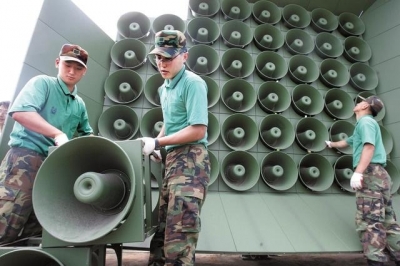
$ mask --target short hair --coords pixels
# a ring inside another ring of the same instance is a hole
[[[5,106],[8,110],[10,103],[10,101],[0,101],[0,106]]]

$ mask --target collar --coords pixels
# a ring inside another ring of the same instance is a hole
[[[373,119],[373,116],[370,114],[366,114],[362,116],[358,118],[359,119],[355,122],[357,123],[362,119],[366,117],[369,117]]]
[[[183,66],[179,72],[178,72],[176,76],[171,79],[166,79],[165,82],[165,87],[168,88],[169,88],[173,89],[180,80],[182,78],[183,74],[185,71],[185,66]]]
[[[77,94],[77,88],[75,84],[74,89],[72,93],[69,90],[67,86],[62,80],[58,74],[57,77],[57,81],[61,88],[63,92],[66,96],[71,96],[74,100]]]

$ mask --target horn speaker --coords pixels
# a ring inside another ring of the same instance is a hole
[[[258,90],[258,102],[261,109],[268,113],[280,113],[286,110],[290,107],[291,101],[291,97],[289,92],[281,83],[270,81],[268,81],[261,84]]]
[[[218,158],[216,156],[212,151],[208,150],[208,152],[210,159],[211,168],[210,177],[210,181],[208,185],[211,186],[217,180],[220,170]]]
[[[271,51],[263,51],[257,55],[255,64],[257,72],[260,78],[266,81],[272,81],[270,80],[276,81],[282,79],[286,75],[288,70],[288,66],[285,60],[282,56],[275,52]]]
[[[289,147],[293,144],[295,137],[294,128],[292,124],[288,119],[281,115],[277,114],[272,114],[264,117],[261,121],[259,127],[260,138],[263,143],[270,148],[276,150],[283,150]]]
[[[298,170],[296,164],[292,158],[288,154],[279,151],[275,151],[268,154],[262,159],[261,164],[261,176],[264,182],[269,186],[275,190],[280,191],[284,191],[289,189],[293,187],[297,181],[298,175]]]
[[[395,194],[399,190],[400,186],[400,174],[398,169],[394,163],[388,160],[387,159],[385,168],[388,173],[390,177],[392,182],[391,187],[391,194]]]
[[[245,112],[250,110],[255,105],[257,100],[257,96],[255,91],[253,87],[248,81],[241,79],[231,79],[226,82],[223,86],[221,90],[221,99],[225,106],[232,111],[237,112]]]
[[[393,148],[394,142],[393,143],[393,138],[391,134],[384,126],[380,125],[379,125],[382,137],[383,144],[386,152],[386,154],[390,154]]]
[[[365,31],[365,25],[361,18],[360,18],[354,14],[349,12],[343,12],[338,16],[339,25],[338,29],[341,34],[346,37],[351,36],[358,36],[362,35]]]
[[[104,85],[105,93],[110,100],[117,103],[125,104],[130,103],[134,101],[139,98],[142,93],[143,89],[143,83],[142,79],[139,74],[132,70],[128,69],[121,69],[114,72],[108,76],[106,80]]]
[[[306,32],[304,30],[298,29],[290,29],[286,34],[285,38],[285,42],[288,50],[292,55],[299,54],[306,55],[312,52],[313,51],[315,46],[313,38]]]
[[[358,93],[354,100],[355,104],[356,104],[362,101],[362,99],[357,96],[360,96],[364,98],[368,98],[370,96],[376,95],[375,94],[369,91],[365,91]],[[386,110],[384,105],[382,109],[377,115],[377,116],[373,118],[378,122],[382,120],[385,116]]]
[[[1,265],[8,265],[29,266],[63,266],[64,264],[54,256],[44,251],[39,249],[27,248],[22,248],[24,249],[13,250],[6,253],[0,256]]]
[[[114,105],[104,111],[100,116],[98,122],[98,127],[100,135],[111,140],[126,140],[131,139],[135,136],[138,131],[139,127],[139,120],[137,115],[133,109],[127,106],[123,105]]]
[[[245,191],[250,189],[256,185],[258,181],[260,174],[260,167],[256,159],[249,153],[245,151],[232,151],[225,156],[222,161],[220,170],[221,172],[221,176],[226,185],[232,189],[238,191]]]
[[[307,154],[301,158],[299,164],[298,169],[301,182],[309,189],[313,191],[320,192],[324,191],[330,188],[334,181],[334,172],[330,163],[325,157],[319,154]]]
[[[163,116],[161,107],[158,107],[151,109],[145,113],[144,113],[140,122],[140,132],[143,137],[153,137],[153,138],[157,137],[161,130],[163,126]]]
[[[378,76],[375,70],[374,70],[369,66],[368,65],[363,63],[358,62],[351,65],[349,70],[350,74],[350,84],[356,89],[360,91],[370,91],[375,89],[378,85]]]
[[[330,11],[326,9],[322,8],[315,8],[311,13],[311,27],[317,32],[330,32],[330,33],[337,29],[339,23],[337,17]]]
[[[212,45],[219,38],[220,34],[220,30],[217,23],[213,20],[207,17],[199,17],[192,19],[188,22],[187,29],[188,34],[190,38],[194,44],[201,44]]]
[[[263,51],[267,50],[276,51],[280,49],[284,44],[284,37],[282,33],[279,29],[272,25],[268,24],[262,24],[257,26],[254,30],[254,43],[259,50]]]
[[[282,16],[283,22],[286,27],[290,29],[292,28],[296,28],[303,29],[310,25],[311,21],[311,17],[307,10],[301,6],[296,4],[288,4],[283,8],[282,12]]]
[[[274,25],[278,23],[281,19],[282,15],[282,13],[280,9],[277,5],[272,2],[268,1],[258,1],[253,4],[252,10],[252,14],[255,21],[259,24],[269,24]]]
[[[340,89],[332,89],[327,91],[325,95],[325,110],[328,115],[335,119],[346,119],[351,118],[354,114],[353,109],[355,105],[354,104],[350,95],[346,92]]]
[[[117,25],[118,33],[124,38],[128,38],[141,39],[146,37],[150,34],[150,30],[151,24],[150,19],[144,14],[140,12],[129,12],[122,15],[118,20]]]
[[[348,36],[344,41],[344,51],[343,55],[348,61],[352,63],[359,62],[367,62],[372,56],[372,52],[370,46],[362,39],[358,37],[352,36]]]
[[[250,26],[243,22],[238,20],[232,20],[227,22],[226,22],[222,25],[221,30],[221,35],[224,43],[227,47],[232,48],[242,48],[242,49],[249,45],[252,41],[253,37],[253,33],[251,29],[250,30]]]
[[[192,46],[189,50],[190,55],[186,62],[187,67],[193,72],[199,75],[207,75],[211,74],[217,70],[220,64],[220,61],[218,52],[210,46],[203,44],[199,44]]]
[[[220,127],[219,122],[217,118],[213,113],[209,112],[208,113],[208,125],[207,129],[208,141],[208,145],[212,145],[219,137],[220,133]]]
[[[147,59],[147,50],[145,45],[142,41],[135,39],[130,38],[128,39],[123,39],[117,42],[112,46],[111,51],[111,59],[119,68],[137,69],[141,67],[145,63]]]
[[[158,92],[158,88],[163,85],[164,81],[164,80],[160,73],[156,73],[151,76],[150,77],[146,82],[144,88],[144,93],[145,97],[152,105],[159,106],[161,105],[160,100],[160,98]]]
[[[245,78],[249,76],[253,73],[255,66],[254,60],[250,54],[244,50],[239,48],[231,48],[224,52],[221,59],[221,65],[225,73],[229,76],[233,78]]]
[[[293,108],[299,115],[312,116],[316,115],[323,111],[324,105],[324,101],[322,96],[320,92],[314,87],[310,85],[306,84],[301,84],[293,88],[292,94],[292,100]]]
[[[171,14],[164,14],[155,18],[152,25],[152,30],[154,34],[162,30],[176,30],[180,31],[183,33],[187,32],[186,31],[186,25],[185,23],[179,16]]]
[[[298,121],[296,127],[296,139],[300,147],[308,152],[319,152],[323,150],[326,146],[325,142],[329,137],[328,131],[325,125],[321,121],[316,118],[310,117],[306,117]]]
[[[323,84],[330,88],[339,88],[344,86],[349,82],[350,76],[349,72],[347,68],[344,64],[339,61],[334,59],[329,58],[323,60],[320,65],[320,80],[321,80]]]
[[[222,0],[221,5],[221,10],[225,20],[238,20],[243,21],[250,17],[252,11],[251,8],[250,4],[245,0]]]
[[[208,76],[201,76],[201,77],[206,83],[207,87],[208,91],[207,89],[208,108],[210,108],[216,105],[218,102],[220,98],[220,91],[218,83],[213,79]]]
[[[220,10],[220,3],[219,1],[211,0],[189,0],[189,8],[193,17],[214,17]]]
[[[330,140],[334,142],[345,140],[350,136],[353,135],[355,126],[351,123],[347,121],[343,120],[338,120],[340,121],[336,121],[330,126],[329,130]],[[342,154],[352,154],[352,148],[353,147],[350,146],[343,148],[336,148],[337,152],[338,151]]]
[[[336,58],[342,55],[344,50],[342,43],[336,36],[330,33],[324,32],[320,32],[315,38],[315,51],[319,57],[323,59],[330,58]]]
[[[352,155],[342,155],[335,161],[334,165],[334,169],[335,177],[336,181],[343,191],[344,190],[350,192],[356,192],[351,188],[350,183],[350,181],[353,174],[353,160]]]
[[[223,122],[221,128],[221,136],[224,142],[230,149],[235,150],[242,150],[242,151],[251,149],[258,141],[258,130],[256,122],[250,117],[246,115],[242,114],[233,114],[226,118]]]
[[[154,55],[148,55],[148,58],[153,68],[157,71],[158,71],[158,67],[156,62],[155,57]],[[149,51],[152,51],[155,47],[154,43],[152,46],[151,44]]]
[[[319,76],[319,71],[318,67],[315,62],[311,58],[306,56],[307,55],[295,55],[289,59],[289,76],[295,83],[300,84],[309,84],[317,80]]]

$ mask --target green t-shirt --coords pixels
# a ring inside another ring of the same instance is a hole
[[[77,94],[76,86],[71,94],[65,83],[58,77],[51,77],[44,75],[39,75],[28,81],[10,107],[8,113],[10,116],[15,112],[36,112],[42,116],[47,122],[64,132],[70,140],[76,131],[79,136],[92,134],[93,131],[89,123],[88,117],[85,105],[83,101]],[[48,156],[48,147],[55,145],[54,140],[27,129],[16,121],[10,136],[9,146],[14,147],[21,147],[33,150],[45,156]]]
[[[386,166],[386,152],[384,147],[380,130],[378,123],[374,119],[371,115],[365,115],[360,118],[356,123],[353,135],[346,140],[348,144],[352,146],[353,150],[353,167],[355,168],[359,163],[361,156],[362,151],[364,144],[368,143],[374,145],[375,148],[371,163],[383,164],[381,165]]]
[[[165,135],[171,135],[190,125],[199,125],[199,124],[208,126],[208,115],[207,86],[204,80],[199,76],[187,70],[186,71],[184,66],[177,75],[171,80],[167,79],[159,89],[160,100],[162,108],[164,124]],[[203,139],[192,143],[195,144],[202,144],[207,148],[207,135],[206,133]],[[172,145],[166,147],[167,150],[178,145]]]

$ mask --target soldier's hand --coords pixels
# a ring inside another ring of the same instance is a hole
[[[362,187],[363,176],[362,173],[360,173],[354,172],[351,178],[350,183],[351,186],[353,190],[359,189],[363,188]]]
[[[54,141],[56,146],[60,146],[64,144],[69,141],[69,140],[66,134],[65,133],[61,133],[63,134],[60,134],[56,136],[55,135]]]

